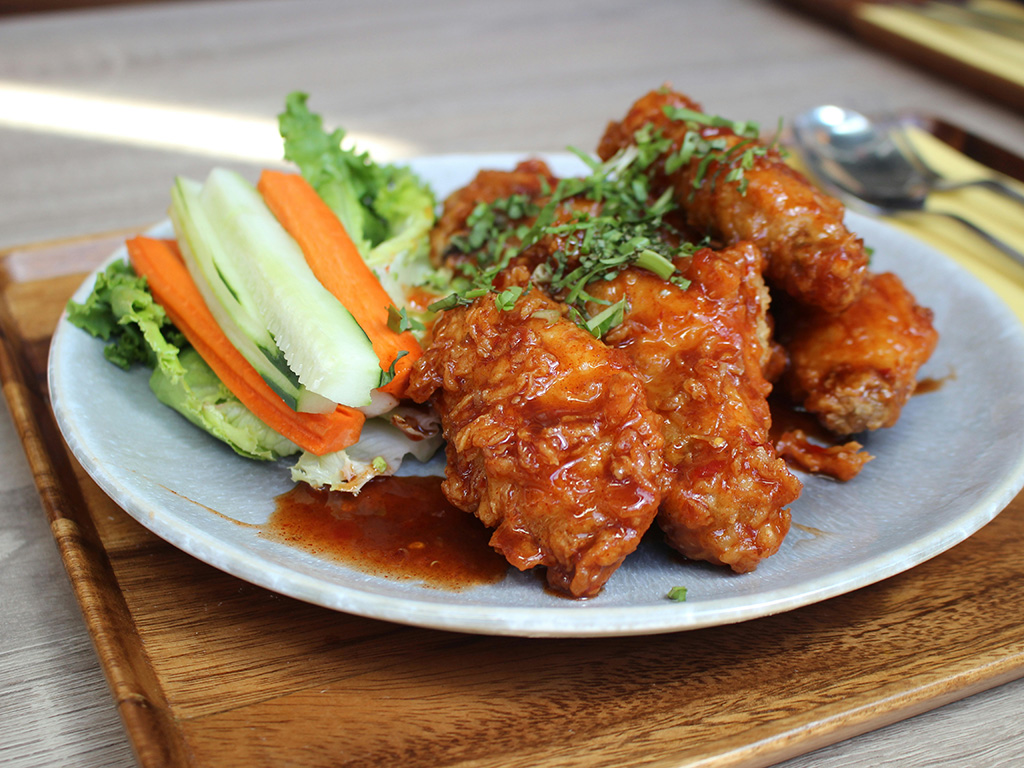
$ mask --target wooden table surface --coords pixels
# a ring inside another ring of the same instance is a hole
[[[772,124],[818,103],[835,102],[870,110],[908,108],[934,113],[1024,154],[1024,117],[883,55],[777,4],[752,0],[557,0],[493,3],[464,0],[349,2],[282,0],[230,0],[139,5],[0,17],[0,248],[145,225],[164,217],[171,179],[177,174],[201,176],[215,163],[252,171],[276,158],[272,124],[288,90],[306,90],[313,107],[384,155],[500,150],[559,150],[570,144],[592,148],[606,123],[646,90],[667,81],[692,94],[711,111]],[[131,766],[135,761],[60,562],[15,430],[6,415],[0,422],[0,760],[4,766]],[[1024,764],[1024,681],[1017,681],[786,762],[785,766],[1008,766]]]

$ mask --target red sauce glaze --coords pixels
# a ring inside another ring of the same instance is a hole
[[[814,416],[799,408],[782,396],[774,395],[769,399],[772,415],[771,440],[779,454],[791,467],[818,474],[825,475],[844,482],[852,480],[873,457],[858,442],[839,437],[825,429]]]
[[[488,545],[490,533],[477,518],[452,506],[442,494],[440,477],[391,477],[372,480],[358,495],[317,490],[301,483],[276,499],[276,509],[260,535],[381,577],[422,581],[426,586],[454,591],[483,584],[498,582],[505,576],[508,566],[504,558]]]

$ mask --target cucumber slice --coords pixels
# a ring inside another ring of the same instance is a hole
[[[217,265],[219,272],[242,287],[260,319],[300,382],[307,389],[331,401],[354,407],[369,405],[372,390],[379,386],[382,372],[369,338],[345,307],[316,279],[298,245],[277,221],[255,188],[239,174],[225,169],[214,169],[199,194],[199,202],[220,236],[223,247]]]
[[[170,215],[176,234],[180,251],[203,299],[226,336],[273,390],[294,410],[310,412],[330,412],[337,404],[306,390],[288,366],[284,356],[256,313],[255,302],[244,283],[233,270],[234,264],[224,257],[224,248],[217,230],[210,221],[199,200],[202,184],[193,180],[178,177],[172,187]]]

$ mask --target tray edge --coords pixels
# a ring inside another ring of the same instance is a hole
[[[112,566],[90,516],[88,506],[74,478],[72,462],[49,407],[48,395],[34,387],[6,297],[7,280],[0,287],[0,382],[52,534],[118,712],[140,765],[144,768],[190,764],[180,733],[135,627]],[[90,241],[96,238],[88,236],[0,250],[0,267],[16,254]]]

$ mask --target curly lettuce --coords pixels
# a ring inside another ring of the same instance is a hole
[[[67,306],[68,319],[72,324],[105,341],[104,354],[107,360],[126,370],[137,364],[153,369],[149,384],[159,400],[208,433],[224,442],[240,455],[257,460],[273,460],[300,452],[299,448],[258,419],[226,388],[168,318],[163,308],[154,300],[144,277],[138,276],[126,261],[116,260],[98,274],[92,291],[83,303],[70,301]]]
[[[433,191],[406,166],[375,163],[365,152],[342,148],[346,133],[341,127],[327,133],[320,115],[312,113],[307,106],[307,93],[293,92],[287,96],[285,110],[279,116],[279,129],[284,142],[284,158],[295,164],[303,176],[340,219],[361,253],[397,306],[404,305],[410,289],[445,281],[431,265],[429,259],[429,233],[435,219],[436,200]]]
[[[169,375],[179,376],[185,373],[178,360],[178,350],[187,343],[183,336],[167,317],[165,311],[153,298],[143,277],[139,277],[125,260],[115,260],[103,271],[98,274],[92,291],[83,303],[71,301],[67,304],[68,319],[74,325],[107,342],[103,352],[106,359],[126,371],[137,363],[152,368],[158,366],[165,369]]]

